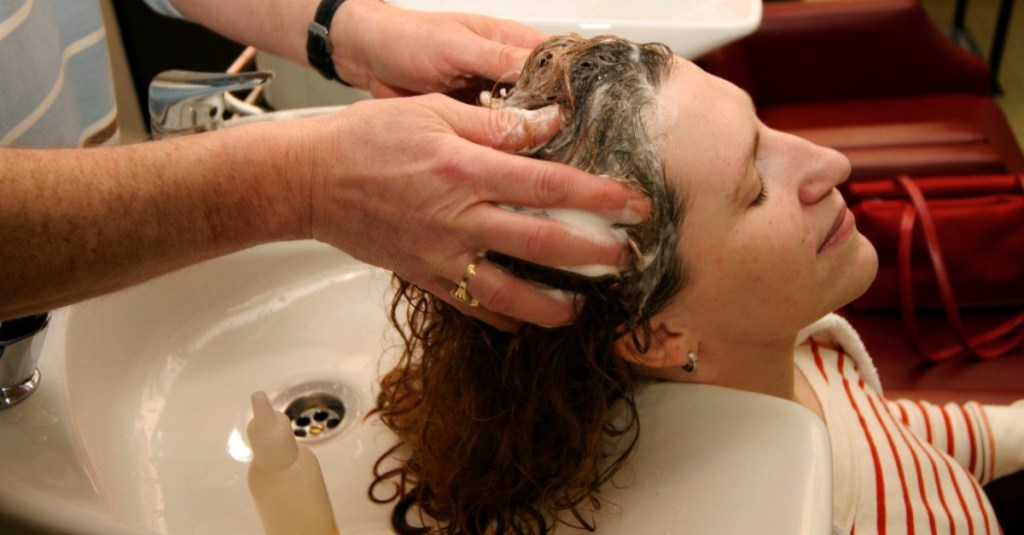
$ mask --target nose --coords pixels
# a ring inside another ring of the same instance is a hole
[[[799,196],[801,203],[808,205],[815,204],[829,195],[834,188],[848,179],[851,171],[851,165],[849,159],[844,155],[836,150],[817,145],[801,138],[795,138],[800,145],[801,155],[794,160],[798,166],[804,167],[797,172],[801,181],[799,187]]]

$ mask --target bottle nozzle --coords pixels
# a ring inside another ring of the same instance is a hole
[[[253,455],[253,462],[270,469],[283,469],[294,462],[298,454],[298,448],[288,418],[282,413],[273,408],[266,393],[262,391],[256,391],[251,397],[253,412],[253,417],[248,426],[247,433]]]
[[[265,421],[272,421],[276,412],[271,404],[267,395],[264,391],[256,391],[251,396],[251,402],[254,414],[254,420]]]

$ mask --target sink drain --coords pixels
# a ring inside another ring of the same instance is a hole
[[[345,415],[345,407],[341,400],[331,395],[319,393],[300,397],[291,402],[283,411],[291,422],[294,435],[299,438],[316,438],[324,436],[329,433],[340,425]]]
[[[352,390],[339,383],[318,382],[300,385],[286,389],[276,396],[272,404],[289,418],[293,433],[298,440],[310,442],[323,440],[339,435],[356,424],[360,412],[359,399]]]

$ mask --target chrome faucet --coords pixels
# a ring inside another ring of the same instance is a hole
[[[175,70],[159,73],[151,82],[149,88],[149,112],[154,139],[218,129],[224,123],[225,92],[257,88],[266,83],[274,76],[270,71],[243,72],[235,74],[229,73],[210,73]]]
[[[11,407],[22,401],[35,391],[40,379],[40,374],[36,366],[41,352],[46,330],[50,317],[49,312],[12,320],[6,320],[0,323],[0,410]]]

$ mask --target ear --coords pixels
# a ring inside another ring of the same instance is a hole
[[[656,315],[651,321],[651,339],[647,351],[642,353],[636,346],[631,333],[627,333],[615,341],[615,351],[620,358],[637,365],[649,368],[674,368],[683,366],[691,363],[688,355],[691,351],[697,351],[699,343],[691,331],[681,324],[678,320],[665,315]]]

